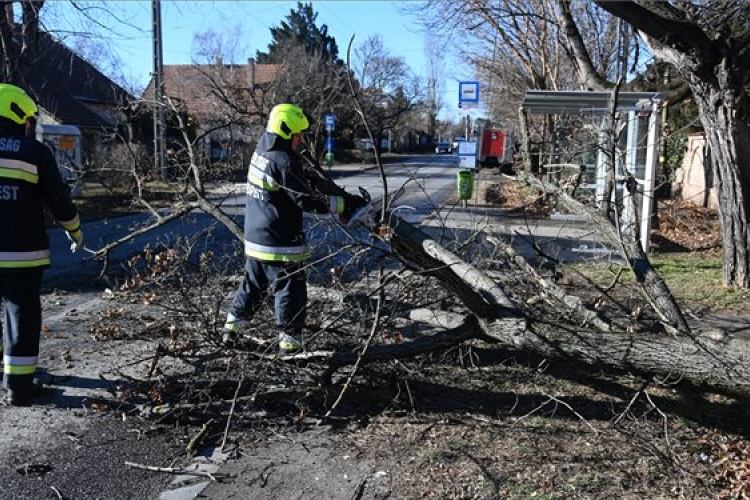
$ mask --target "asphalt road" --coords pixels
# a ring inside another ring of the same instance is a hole
[[[113,393],[122,381],[118,376],[120,366],[152,354],[154,346],[146,340],[91,342],[90,319],[114,305],[107,302],[106,283],[96,278],[103,265],[91,259],[87,250],[72,254],[63,230],[53,228],[49,231],[54,265],[45,275],[44,318],[40,363],[52,377],[53,392],[37,406],[29,408],[0,407],[0,500],[38,498],[101,499],[157,499],[169,486],[171,477],[128,467],[126,461],[166,468],[174,455],[174,437],[167,430],[145,435],[120,410],[98,414],[96,401],[100,398],[111,401]],[[395,201],[406,217],[415,222],[425,217],[455,189],[455,157],[424,156],[386,164],[389,191],[401,190]],[[108,266],[113,269],[148,245],[170,244],[181,238],[211,233],[195,240],[196,250],[208,248],[216,252],[235,253],[240,246],[229,231],[206,214],[195,213],[133,239],[112,252]],[[149,222],[149,217],[144,215],[86,223],[83,227],[88,249],[98,249]],[[332,174],[341,185],[354,192],[359,185],[368,189],[376,200],[382,195],[379,172],[363,165],[344,165],[335,167]],[[241,221],[245,184],[221,186],[213,196]],[[311,223],[311,239],[319,237],[320,224]],[[168,498],[195,498],[189,490],[185,495]]]
[[[385,165],[389,193],[396,193],[392,206],[399,207],[399,215],[410,222],[418,223],[443,204],[455,189],[457,158],[452,155],[406,156],[403,162],[393,161]],[[49,231],[52,254],[53,266],[45,275],[45,282],[52,286],[78,285],[87,283],[101,272],[102,262],[93,260],[90,252],[126,236],[136,229],[151,222],[151,217],[144,214],[107,220],[87,222],[83,226],[86,248],[73,255],[69,250],[69,243],[62,229],[54,228]],[[234,253],[237,242],[227,228],[205,213],[198,211],[134,238],[110,252],[108,269],[116,269],[120,263],[138,253],[147,245],[173,244],[177,239],[210,231],[210,237],[196,239],[195,251],[210,249],[217,255]],[[383,191],[379,171],[372,165],[349,164],[336,166],[331,172],[332,179],[352,193],[357,193],[360,186],[368,190],[376,202],[382,199]],[[241,224],[244,214],[245,183],[235,183],[212,187],[210,198]],[[315,241],[327,236],[319,226],[309,223],[308,240]]]

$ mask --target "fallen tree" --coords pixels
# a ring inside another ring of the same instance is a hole
[[[363,356],[355,352],[315,353],[312,357],[322,356],[331,359],[327,377],[338,368],[359,362],[370,362],[414,356],[475,339],[493,342],[513,350],[527,350],[551,357],[570,359],[597,366],[606,366],[673,383],[683,381],[725,394],[747,396],[750,392],[750,340],[716,329],[691,332],[669,331],[659,322],[643,323],[640,328],[618,324],[618,320],[603,318],[583,304],[580,298],[567,294],[556,285],[538,275],[533,276],[548,299],[557,308],[564,309],[569,320],[565,323],[536,319],[511,302],[498,283],[475,267],[448,250],[424,232],[389,212],[387,219],[387,239],[394,251],[411,266],[438,279],[459,297],[471,313],[458,320],[461,324],[415,341],[370,347]],[[509,260],[531,275],[530,266],[508,246],[505,252]]]
[[[520,179],[588,218],[603,240],[618,249],[636,277],[640,293],[651,309],[644,312],[616,310],[604,312],[595,309],[586,298],[572,294],[541,274],[508,245],[490,235],[485,243],[495,246],[493,257],[524,276],[526,286],[521,290],[505,290],[503,283],[480,269],[477,265],[449,250],[435,238],[397,216],[390,206],[395,194],[382,201],[380,226],[370,228],[370,234],[386,243],[392,255],[417,273],[435,278],[465,306],[465,312],[448,318],[436,333],[396,344],[370,344],[379,325],[376,320],[367,342],[351,350],[310,352],[293,358],[321,361],[325,366],[324,375],[328,381],[339,368],[346,366],[358,367],[361,363],[411,357],[477,340],[498,344],[510,349],[531,351],[543,355],[629,371],[664,382],[684,381],[726,394],[745,395],[750,394],[750,341],[722,331],[691,331],[670,292],[635,239],[624,240],[607,217],[579,202],[560,188],[529,176],[519,175]],[[159,218],[154,226],[195,209],[201,209],[213,215],[242,240],[241,232],[234,221],[203,196],[201,176],[190,141],[186,141],[190,152],[187,171],[197,180],[186,189],[187,203],[171,216]],[[334,185],[312,160],[314,168],[309,172],[311,184],[327,184],[327,192],[335,192]],[[377,158],[384,191],[388,193],[385,173]],[[123,238],[102,250],[103,254],[128,238]],[[431,310],[435,317],[446,315],[438,309]],[[412,321],[427,321],[414,316]]]

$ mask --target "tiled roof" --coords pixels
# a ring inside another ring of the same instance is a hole
[[[210,65],[164,65],[164,87],[166,95],[179,101],[191,114],[205,118],[224,115],[228,109],[222,99],[225,92],[231,100],[248,100],[252,92],[258,93],[272,84],[280,70],[282,65],[272,64],[220,64]],[[153,79],[152,78],[142,97],[147,100],[154,100]],[[254,66],[254,83],[251,70]]]

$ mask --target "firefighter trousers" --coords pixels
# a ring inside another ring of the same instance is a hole
[[[252,258],[247,258],[242,281],[235,294],[229,313],[237,319],[250,320],[270,295],[274,297],[275,322],[283,332],[296,336],[301,335],[306,318],[307,288],[306,275],[303,263],[284,263],[260,261]]]
[[[35,268],[31,269],[0,273],[0,303],[4,308],[2,331],[3,335],[3,384],[8,390],[21,391],[31,386],[37,368],[42,317],[40,291],[43,269]]]

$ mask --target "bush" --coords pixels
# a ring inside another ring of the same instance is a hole
[[[143,182],[156,178],[154,166],[154,159],[151,153],[144,145],[119,143],[101,148],[90,161],[83,166],[81,179],[85,182],[99,183],[110,192],[134,192],[137,186],[136,176]]]

